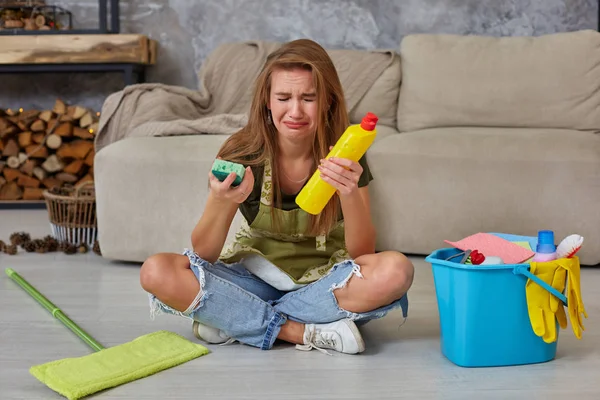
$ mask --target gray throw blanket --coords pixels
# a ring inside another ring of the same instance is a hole
[[[219,46],[206,60],[199,72],[199,90],[193,90],[183,87],[154,83],[132,85],[107,97],[102,107],[98,130],[95,139],[95,153],[110,144],[125,138],[138,137],[203,134],[233,134],[246,124],[255,81],[269,54],[282,44],[273,42],[253,41],[241,43],[230,43]],[[348,50],[328,50],[337,70],[344,88],[348,111],[352,111],[380,75],[393,61],[397,55],[391,50],[372,50],[367,58],[364,51]]]

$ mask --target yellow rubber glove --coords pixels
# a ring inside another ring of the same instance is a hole
[[[555,314],[561,328],[564,329],[567,327],[567,318],[565,310],[565,305],[562,300],[551,294],[549,298],[550,302],[550,307],[551,311]],[[556,288],[562,293],[566,285],[567,277],[567,270],[563,268],[558,268],[554,274],[554,278],[552,283],[552,287]]]
[[[579,340],[582,335],[582,331],[586,329],[583,324],[581,314],[586,318],[588,317],[582,300],[580,284],[580,266],[579,259],[576,255],[571,258],[562,258],[555,261],[561,268],[568,272],[568,286],[567,291],[568,309],[572,327],[575,335]]]
[[[528,310],[531,324],[534,332],[537,336],[542,337],[546,343],[551,343],[557,340],[556,316],[551,307],[551,297],[554,297],[551,293],[531,279],[528,279],[526,285],[526,294]],[[556,263],[552,262],[530,262],[530,272],[537,277],[560,292],[563,292],[565,288],[565,280],[562,276],[554,277],[563,273],[563,269]],[[561,318],[564,323],[566,318]]]

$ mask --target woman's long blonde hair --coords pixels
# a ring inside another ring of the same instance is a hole
[[[267,107],[271,88],[271,77],[274,70],[302,68],[312,72],[313,83],[317,94],[318,113],[315,140],[312,151],[314,160],[312,174],[321,161],[329,153],[329,147],[335,144],[349,124],[343,89],[333,62],[323,47],[313,41],[306,39],[301,39],[286,43],[269,55],[265,64],[257,79],[247,125],[227,139],[218,154],[222,159],[251,166],[260,166],[269,160],[272,167],[272,195],[271,204],[281,208],[281,200],[277,157],[278,153],[277,129],[269,120],[269,111]],[[335,195],[318,216],[311,215],[307,234],[315,235],[329,231],[338,220],[340,209],[339,199]],[[272,211],[274,227],[280,226]],[[258,180],[263,177],[254,177]]]

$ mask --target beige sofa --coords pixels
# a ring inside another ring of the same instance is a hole
[[[600,35],[596,31],[582,31],[537,37],[487,37],[440,35],[409,35],[402,40],[398,59],[385,70],[351,113],[352,121],[356,123],[367,110],[380,116],[377,139],[367,154],[375,180],[371,183],[372,211],[377,229],[377,248],[424,255],[445,246],[444,239],[457,240],[479,231],[534,235],[541,229],[553,229],[558,240],[572,232],[585,236],[584,249],[579,253],[583,264],[600,264],[600,149]],[[97,196],[99,239],[104,257],[141,262],[153,253],[166,251],[179,252],[190,244],[190,233],[201,215],[207,193],[207,175],[215,155],[227,135],[188,135],[184,136],[131,138],[113,143],[98,152],[95,165]],[[230,231],[230,239],[241,220],[238,214]]]

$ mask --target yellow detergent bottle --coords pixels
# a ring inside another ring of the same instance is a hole
[[[373,142],[377,133],[375,128],[378,118],[375,114],[369,112],[363,118],[361,124],[352,125],[348,127],[327,156],[327,158],[333,157],[346,158],[357,162],[366,152]],[[309,213],[315,215],[319,214],[324,208],[334,194],[336,190],[333,186],[321,179],[319,169],[313,175],[295,199],[300,208]]]

